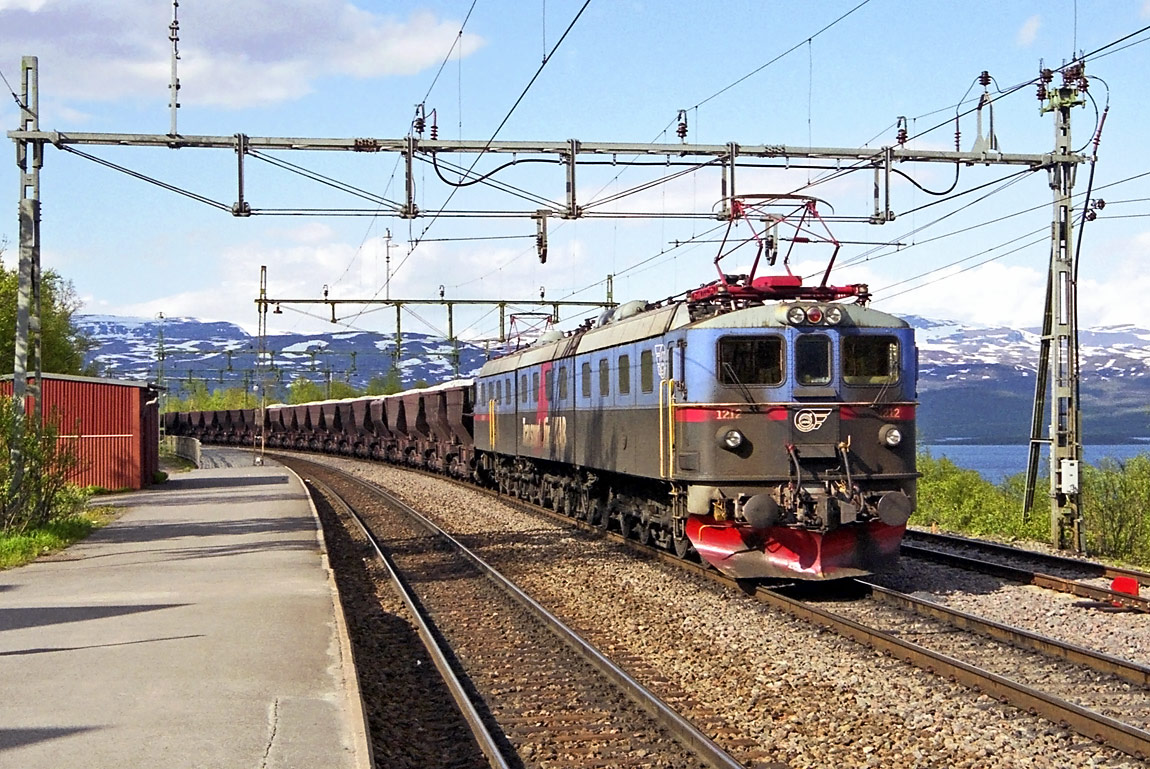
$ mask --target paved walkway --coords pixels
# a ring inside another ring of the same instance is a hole
[[[297,479],[280,466],[253,467],[249,453],[211,450],[216,467],[175,475],[163,486],[106,500],[128,509],[120,519],[72,548],[24,567],[0,573],[0,767],[26,769],[160,767],[359,769],[370,766],[362,709],[343,622],[315,516]]]

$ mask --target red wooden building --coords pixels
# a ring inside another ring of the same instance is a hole
[[[159,439],[158,390],[154,385],[126,381],[44,373],[41,398],[43,418],[55,421],[62,439],[74,440],[81,466],[70,480],[80,486],[95,486],[110,490],[123,489],[138,489],[151,484],[159,467],[158,448]],[[12,397],[12,375],[0,378],[0,395]]]

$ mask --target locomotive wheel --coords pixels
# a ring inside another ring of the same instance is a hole
[[[594,502],[585,491],[580,494],[578,505],[575,512],[575,517],[589,524],[593,523],[594,511]]]
[[[686,559],[692,550],[692,545],[689,539],[685,537],[681,538],[671,536],[671,547],[677,558]]]
[[[639,542],[645,546],[653,546],[655,542],[653,527],[652,522],[649,521],[645,522],[640,522],[638,529],[638,536]]]

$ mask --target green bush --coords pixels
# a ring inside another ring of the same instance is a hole
[[[71,440],[58,440],[58,430],[52,418],[45,420],[23,416],[21,404],[14,398],[1,398],[0,403],[0,450],[4,458],[0,466],[0,534],[15,534],[42,527],[50,522],[74,515],[86,503],[86,495],[67,480],[80,465]],[[14,439],[23,456],[24,472],[21,479],[14,478],[12,464],[8,461]]]
[[[1022,515],[1025,475],[1014,475],[996,485],[982,478],[976,471],[960,468],[945,457],[935,459],[926,452],[918,456],[918,468],[922,475],[918,485],[918,505],[910,523],[922,526],[936,525],[945,530],[982,537],[1050,541],[1049,505],[1048,500],[1049,477],[1038,478],[1035,506],[1027,516]],[[1081,477],[1083,511],[1088,551],[1094,555],[1140,564],[1150,563],[1150,455],[1143,454],[1124,462],[1104,458],[1097,466],[1083,465]]]
[[[35,529],[22,532],[0,536],[0,570],[24,564],[43,554],[66,547],[76,541],[84,538],[100,525],[96,520],[82,516],[71,516],[58,519]]]
[[[926,452],[918,456],[918,468],[922,475],[918,485],[918,504],[912,523],[925,526],[936,524],[943,529],[979,536],[992,536],[1011,539],[1046,539],[1050,525],[1041,514],[1022,515],[1022,476],[1016,476],[996,485],[984,479],[977,471],[960,468],[945,457],[935,459]]]
[[[1146,520],[1150,507],[1150,455],[1141,454],[1123,462],[1105,458],[1096,466],[1086,466],[1082,478],[1082,498],[1088,551],[1142,564],[1150,563],[1150,521]]]

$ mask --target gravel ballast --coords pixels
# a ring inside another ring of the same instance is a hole
[[[670,565],[637,557],[618,545],[516,510],[488,496],[441,480],[366,462],[310,455],[308,459],[333,464],[387,487],[458,535],[534,596],[689,717],[725,723],[717,739],[753,740],[776,761],[795,767],[1132,767],[1146,765],[1135,759],[833,634],[799,621],[736,592],[718,587]],[[967,611],[1135,660],[1145,660],[1150,647],[1148,616],[1090,610],[1049,591],[1013,586],[958,570],[915,563],[884,579],[885,583]]]

